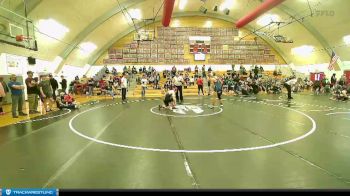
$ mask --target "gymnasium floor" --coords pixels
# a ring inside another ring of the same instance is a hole
[[[44,187],[67,188],[161,189],[285,189],[350,189],[350,183],[350,108],[349,103],[332,101],[326,96],[314,96],[309,93],[304,95],[294,95],[293,102],[287,102],[284,95],[259,95],[256,99],[224,96],[224,108],[209,109],[206,104],[210,103],[209,97],[185,97],[185,104],[180,111],[175,112],[159,110],[156,106],[162,102],[157,99],[130,99],[128,104],[120,104],[119,100],[92,102],[75,111],[59,111],[46,116],[38,117],[31,121],[0,128],[0,175],[0,183],[2,187]]]

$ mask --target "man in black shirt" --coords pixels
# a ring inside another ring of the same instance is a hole
[[[27,91],[29,106],[29,114],[31,114],[40,113],[37,111],[38,105],[38,96],[37,92],[38,88],[38,83],[33,78],[33,73],[32,71],[28,71],[27,73],[28,77],[25,81],[27,87]]]
[[[66,93],[67,85],[67,80],[63,78],[65,77],[62,75],[61,77],[62,81],[60,83],[62,88],[62,92]]]
[[[52,87],[53,93],[53,97],[55,101],[56,99],[56,93],[55,93],[58,88],[58,84],[57,80],[53,78],[52,74],[49,75],[51,85]]]
[[[336,81],[337,83],[336,74],[334,73],[331,78],[331,87],[332,89],[334,85],[335,87]]]

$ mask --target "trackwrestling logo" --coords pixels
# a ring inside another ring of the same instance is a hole
[[[20,195],[25,196],[29,195],[34,196],[44,195],[49,196],[57,196],[59,191],[58,189],[48,189],[24,188],[14,188],[10,189],[6,188],[8,189],[0,189],[0,196],[12,196]]]

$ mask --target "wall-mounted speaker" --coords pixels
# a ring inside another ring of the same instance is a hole
[[[204,13],[205,15],[207,12],[207,8],[206,8],[202,6],[200,8],[200,12]]]
[[[36,59],[32,57],[28,57],[27,61],[28,59],[28,64],[31,65],[35,65],[36,63]]]

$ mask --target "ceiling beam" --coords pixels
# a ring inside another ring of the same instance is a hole
[[[106,44],[97,52],[89,59],[88,64],[92,65],[95,64],[98,59],[114,44],[119,40],[127,35],[131,33],[136,30],[133,28],[129,28],[123,32],[119,34]],[[216,19],[220,19],[232,23],[236,21],[237,20],[231,17],[218,14],[214,13],[210,13],[204,14],[201,12],[179,12],[173,14],[173,18],[183,17],[200,16],[204,16]],[[268,43],[271,47],[279,53],[286,63],[291,63],[291,62],[287,55],[273,42],[268,38],[257,35],[258,36]],[[253,30],[253,27],[247,24],[246,29],[251,30]],[[157,17],[155,21],[155,22],[159,22],[161,21],[161,17]],[[154,22],[149,22],[144,25],[144,26],[148,25],[153,23]]]
[[[121,6],[117,6],[107,11],[97,18],[84,29],[70,42],[71,44],[61,51],[59,55],[63,60],[58,67],[57,66],[56,72],[60,70],[64,64],[68,57],[89,34],[91,33],[105,22],[115,15],[121,13],[123,8],[128,8],[140,3],[144,2],[146,0],[128,0],[121,3]]]
[[[237,21],[236,26],[236,28],[241,28],[248,24],[252,21],[259,17],[263,14],[267,12],[285,1],[286,0],[267,0],[265,1],[253,10],[243,17]]]
[[[289,7],[284,4],[283,4],[276,8],[280,10],[291,17],[295,20],[307,30],[321,45],[324,48],[322,49],[330,48],[330,44],[327,41],[317,29],[307,20],[302,20],[304,21],[299,20],[302,16]],[[331,52],[327,50],[326,49],[328,57],[331,57]]]
[[[173,10],[175,4],[175,0],[164,0],[163,13],[162,19],[162,23],[164,27],[168,27],[171,21]]]

